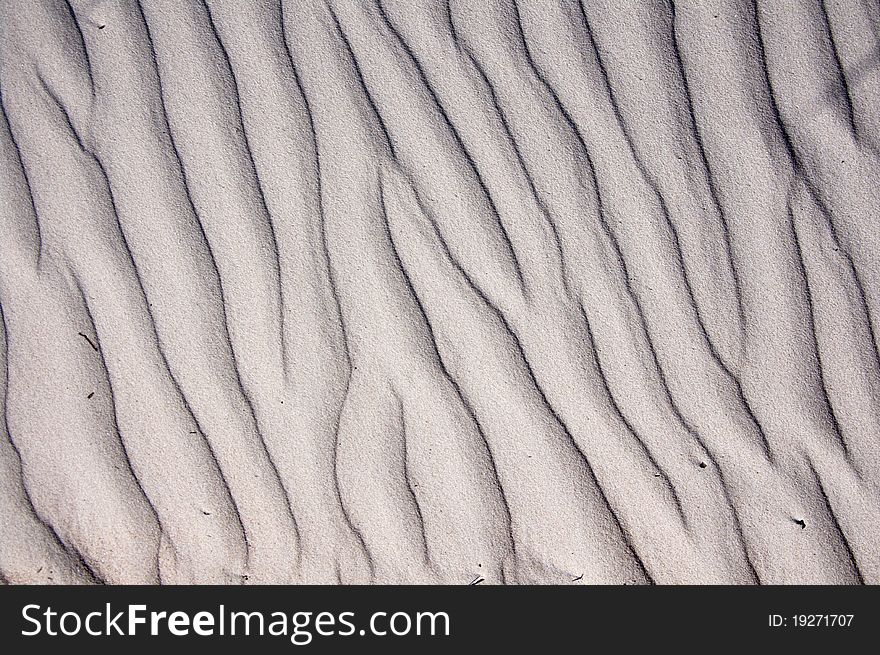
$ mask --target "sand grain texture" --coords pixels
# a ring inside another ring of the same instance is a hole
[[[7,583],[618,583],[879,583],[880,504],[880,7],[872,0],[585,1],[561,0],[0,0],[0,412],[0,572]]]

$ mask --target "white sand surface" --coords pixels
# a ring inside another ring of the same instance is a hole
[[[6,583],[814,583],[880,583],[880,5],[866,0],[0,0],[0,574]]]

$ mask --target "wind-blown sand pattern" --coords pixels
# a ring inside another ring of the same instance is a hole
[[[0,5],[0,308],[2,312],[0,570],[7,583],[880,583],[880,164],[880,6],[873,0],[574,1],[570,0],[1,0]]]

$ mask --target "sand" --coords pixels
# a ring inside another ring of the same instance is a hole
[[[0,4],[0,412],[0,574],[6,583],[310,583],[765,584],[880,583],[880,226],[880,8],[871,0],[586,1],[560,0],[3,0]]]

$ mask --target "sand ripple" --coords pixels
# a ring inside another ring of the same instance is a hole
[[[880,9],[869,0],[745,0],[588,2],[533,0],[7,0],[0,4],[0,412],[0,572],[7,583],[307,582],[512,583],[878,583],[880,506],[880,133]]]

